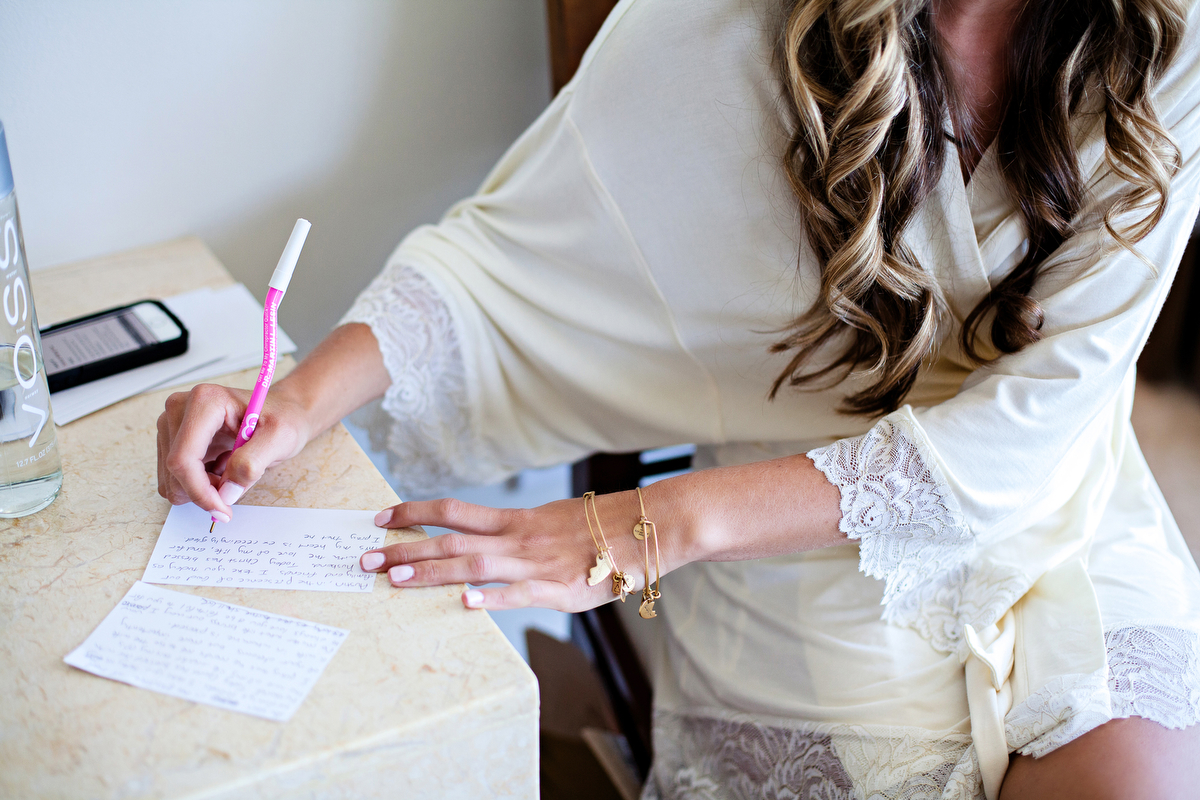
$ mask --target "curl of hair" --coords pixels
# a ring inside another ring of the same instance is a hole
[[[948,105],[951,93],[940,63],[929,0],[799,0],[786,15],[778,59],[792,130],[782,163],[801,207],[808,244],[820,264],[820,289],[814,306],[789,324],[771,351],[793,355],[770,389],[772,399],[784,384],[808,389],[833,385],[857,370],[870,380],[867,387],[845,398],[842,411],[868,415],[887,413],[900,405],[938,343],[946,306],[934,278],[903,243],[903,231],[941,178],[946,134],[942,126],[948,112],[965,121],[970,115]],[[1102,95],[1108,165],[1129,187],[1106,212],[1105,226],[1117,245],[1132,249],[1163,217],[1170,179],[1179,166],[1179,152],[1154,110],[1150,93],[1178,48],[1186,21],[1180,0],[1045,0],[1026,5],[1010,54],[1009,103],[1002,118],[997,145],[1006,186],[1026,224],[1030,245],[1024,258],[970,313],[960,333],[964,352],[977,363],[987,363],[980,340],[981,324],[990,318],[990,344],[1000,353],[1014,353],[1041,338],[1042,311],[1030,294],[1042,264],[1070,235],[1086,194],[1071,126],[1087,90],[1095,86]],[[842,347],[825,365],[810,366],[817,352]],[[1144,213],[1121,227],[1115,220],[1130,211]]]

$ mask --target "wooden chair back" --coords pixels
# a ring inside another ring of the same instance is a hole
[[[571,79],[578,67],[587,48],[616,4],[616,0],[546,0],[552,85],[552,93],[556,94]]]

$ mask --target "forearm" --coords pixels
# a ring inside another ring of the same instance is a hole
[[[730,561],[755,559],[801,552],[848,542],[838,528],[841,517],[839,492],[804,454],[745,465],[708,469],[660,481],[642,490],[648,518],[657,524],[664,571],[695,561]],[[597,509],[606,523],[611,519],[626,556],[641,562],[640,545],[624,535],[640,513],[636,491],[598,497]]]
[[[277,384],[274,391],[296,403],[303,411],[309,439],[316,436],[359,407],[383,395],[390,384],[390,378],[384,364],[376,339],[367,324],[351,323],[336,328],[285,378]]]
[[[378,514],[376,524],[391,528],[434,524],[461,532],[422,541],[398,543],[364,554],[361,564],[366,571],[388,570],[393,585],[421,586],[463,582],[482,584],[498,582],[510,585],[469,590],[462,599],[467,606],[497,609],[536,605],[576,612],[613,599],[611,580],[590,584],[586,580],[598,561],[591,534],[583,500],[574,497],[531,509],[494,509],[448,500],[406,502]],[[691,562],[746,560],[796,553],[847,542],[840,530],[840,493],[806,456],[800,455],[742,466],[715,468],[661,481],[643,490],[646,517],[655,524],[662,575]],[[654,580],[653,542],[636,540],[632,531],[641,511],[636,491],[597,496],[595,510],[609,548],[610,564],[633,580],[635,590]]]

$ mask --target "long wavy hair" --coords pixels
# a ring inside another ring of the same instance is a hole
[[[943,122],[949,114],[959,128],[958,146],[972,148],[969,114],[957,107],[940,52],[930,0],[799,0],[785,14],[777,61],[792,129],[783,160],[786,174],[800,205],[807,242],[820,263],[820,294],[811,308],[790,323],[771,351],[793,355],[769,391],[773,399],[784,385],[821,389],[857,372],[868,379],[867,386],[843,399],[843,412],[876,416],[897,409],[934,352],[946,305],[935,280],[902,240],[905,227],[939,181],[948,137]],[[984,328],[993,353],[1014,353],[1041,338],[1042,311],[1030,294],[1044,261],[1070,236],[1087,194],[1071,126],[1079,114],[1100,111],[1104,116],[1107,164],[1129,187],[1105,213],[1104,223],[1115,245],[1130,249],[1162,219],[1171,175],[1179,168],[1179,151],[1151,104],[1151,91],[1180,46],[1186,13],[1180,0],[1029,0],[1018,19],[1008,58],[1007,100],[996,142],[1003,179],[1028,231],[1028,252],[971,312],[961,329],[962,351],[976,364],[988,363]],[[1132,210],[1135,220],[1119,226],[1116,220]],[[815,353],[841,353],[814,361]]]

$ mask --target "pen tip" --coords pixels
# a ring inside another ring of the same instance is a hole
[[[212,533],[215,527],[215,518],[210,525],[210,533]]]

